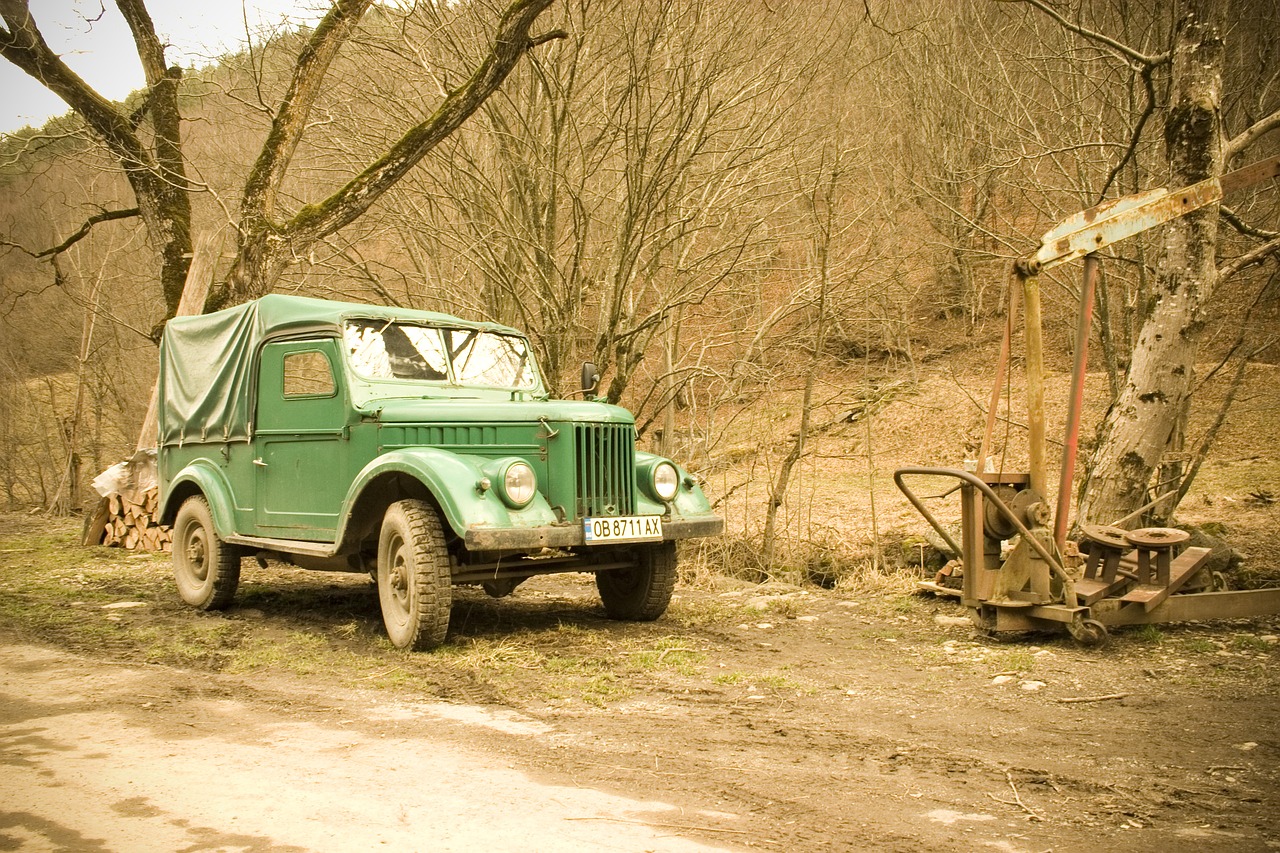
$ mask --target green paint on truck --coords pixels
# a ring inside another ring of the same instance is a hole
[[[721,534],[723,527],[694,478],[673,462],[637,450],[634,417],[625,409],[595,401],[551,400],[526,338],[512,328],[422,311],[272,295],[224,311],[170,320],[160,350],[158,459],[163,521],[174,526],[174,572],[182,598],[198,608],[226,607],[233,599],[242,557],[267,552],[306,567],[369,572],[375,576],[387,632],[396,646],[423,650],[446,640],[453,584],[481,584],[492,596],[506,595],[528,576],[561,571],[594,572],[605,609],[613,618],[651,620],[663,615],[676,579],[675,540]]]

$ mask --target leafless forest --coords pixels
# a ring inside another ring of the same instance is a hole
[[[1115,0],[913,2],[766,0],[526,0],[519,22],[495,0],[453,4],[352,2],[340,36],[317,30],[253,33],[248,48],[175,73],[153,49],[147,89],[94,115],[92,105],[0,141],[0,507],[66,512],[87,504],[91,476],[133,451],[156,369],[156,332],[175,310],[194,245],[210,245],[216,259],[209,308],[270,290],[432,309],[508,323],[530,333],[550,387],[569,393],[584,359],[600,365],[609,398],[635,409],[643,440],[707,475],[734,534],[774,565],[816,536],[813,517],[887,477],[875,413],[932,377],[978,376],[993,358],[1009,297],[1009,268],[1059,219],[1108,199],[1222,173],[1280,152],[1280,11],[1274,2]],[[1093,472],[1108,472],[1112,425],[1091,436],[1124,395],[1169,398],[1169,436],[1143,470],[1141,490],[1192,476],[1241,388],[1279,358],[1280,198],[1273,180],[1227,198],[1185,229],[1159,229],[1108,249],[1099,288],[1092,357],[1101,396],[1086,427]],[[1078,296],[1079,267],[1067,266],[1043,279],[1048,370],[1066,372]],[[524,28],[506,78],[464,118],[424,143],[421,133],[508,45],[506,25]],[[1157,362],[1189,366],[1179,390],[1142,391],[1127,375],[1156,335],[1186,344]],[[985,401],[960,399],[966,414],[921,408],[919,419],[949,424],[957,458]],[[18,2],[5,4],[4,57],[32,57]],[[818,440],[839,424],[844,467],[826,467]],[[189,202],[184,238],[152,208]],[[332,49],[319,76],[299,74],[319,48]],[[1209,251],[1172,261],[1178,240]],[[1160,320],[1161,307],[1182,300],[1190,313]],[[1017,414],[1009,416],[1008,452],[1021,440]],[[413,142],[418,159],[395,160]]]

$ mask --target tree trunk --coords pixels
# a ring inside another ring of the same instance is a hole
[[[532,37],[528,30],[553,0],[514,0],[502,14],[486,55],[463,84],[449,92],[433,114],[410,129],[384,153],[325,200],[304,206],[285,221],[277,221],[276,199],[300,138],[308,127],[308,116],[334,57],[353,33],[372,0],[338,0],[314,31],[299,57],[288,90],[277,111],[265,146],[247,181],[240,212],[240,241],[224,287],[211,292],[206,310],[255,299],[271,292],[285,270],[319,241],[357,220],[431,151],[466,121],[501,85],[526,52],[539,45],[568,35],[560,29]]]
[[[0,4],[0,17],[6,28],[0,31],[0,54],[60,98],[82,117],[120,164],[137,200],[137,211],[119,212],[141,216],[151,242],[160,255],[161,282],[168,319],[176,310],[187,274],[191,251],[191,207],[182,146],[178,94],[181,68],[166,68],[163,45],[142,0],[118,0],[117,5],[129,25],[148,85],[143,105],[130,116],[95,91],[63,62],[47,43],[29,12],[27,0],[3,0]],[[142,119],[149,113],[154,132],[149,143],[137,132]],[[104,216],[90,219],[90,223],[119,217]]]
[[[1164,233],[1163,253],[1154,284],[1155,303],[1139,334],[1127,381],[1101,427],[1100,439],[1082,489],[1078,522],[1108,525],[1144,504],[1150,479],[1165,453],[1183,436],[1193,382],[1198,340],[1204,324],[1203,312],[1216,284],[1216,226],[1219,213],[1216,203],[1170,223]],[[1165,136],[1170,188],[1181,187],[1221,174],[1224,163],[1220,107],[1223,46],[1216,0],[1189,0],[1182,17],[1173,57],[1173,95],[1166,115]]]

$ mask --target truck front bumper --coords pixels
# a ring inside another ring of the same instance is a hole
[[[472,527],[467,530],[463,540],[469,551],[497,551],[530,552],[546,548],[566,548],[585,545],[584,531],[580,522],[569,523],[528,528],[498,528]],[[724,522],[719,516],[710,515],[685,518],[663,518],[663,537],[666,541],[717,536],[723,534]]]

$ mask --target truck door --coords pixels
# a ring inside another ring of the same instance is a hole
[[[256,520],[259,536],[331,542],[336,534],[341,505],[349,482],[345,477],[348,450],[345,389],[337,379],[337,347],[334,338],[272,342],[263,347],[258,378],[255,434]]]

